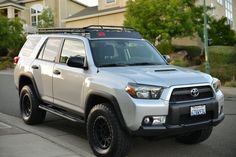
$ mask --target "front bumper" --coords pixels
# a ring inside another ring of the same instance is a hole
[[[118,94],[121,96],[118,98],[122,115],[123,115],[126,126],[129,132],[134,133],[132,132],[137,132],[141,129],[145,128],[145,130],[151,130],[144,126],[143,123],[144,117],[151,116],[166,116],[166,121],[165,126],[174,127],[180,125],[180,126],[184,125],[188,125],[211,120],[216,120],[222,114],[224,102],[224,97],[223,93],[219,90],[213,98],[205,99],[201,99],[193,101],[185,101],[174,104],[174,105],[169,101],[172,93],[173,89],[178,87],[171,87],[164,90],[160,99],[156,100],[152,100],[136,99],[132,98],[126,93]],[[207,117],[202,117],[195,119],[190,116],[190,106],[196,106],[199,105],[206,105],[206,108],[210,113],[205,116]],[[206,86],[209,84],[203,84],[199,85],[188,85],[194,87],[202,86]],[[178,88],[183,88],[181,86]],[[153,128],[150,129],[153,130]]]
[[[199,130],[205,128],[212,127],[217,125],[225,118],[224,113],[221,113],[218,117],[218,118],[210,120],[199,122],[194,123],[190,124],[174,125],[165,124],[157,126],[142,126],[136,131],[129,132],[133,135],[142,136],[154,136],[159,137],[176,135],[186,133],[184,132],[189,132]]]
[[[145,136],[162,136],[160,137],[167,136],[176,135],[192,131],[199,130],[203,128],[212,127],[218,125],[224,118],[224,114],[221,109],[220,113],[218,110],[219,108],[219,102],[215,99],[212,99],[208,100],[194,102],[176,103],[170,103],[169,106],[169,112],[166,118],[166,122],[167,123],[156,126],[146,126],[142,125],[137,131],[130,132],[134,135]],[[190,116],[190,107],[193,106],[197,106],[200,105],[206,105],[206,113],[205,115],[197,116]]]

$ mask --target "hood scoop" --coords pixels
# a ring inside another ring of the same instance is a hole
[[[153,71],[158,72],[172,71],[177,71],[177,69],[171,68],[165,68],[163,69],[158,69]]]

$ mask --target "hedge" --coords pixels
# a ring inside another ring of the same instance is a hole
[[[175,44],[174,48],[174,52],[183,51],[183,50],[187,51],[189,56],[193,57],[200,56],[202,51],[202,49],[200,47],[196,46],[176,46]]]
[[[209,62],[212,64],[236,64],[236,47],[232,46],[210,46],[209,49]]]

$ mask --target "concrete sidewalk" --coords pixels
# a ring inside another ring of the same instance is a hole
[[[15,117],[0,113],[0,156],[3,157],[59,157],[88,157],[92,155],[78,148],[79,147],[75,148],[69,144],[64,142],[63,141],[49,135],[34,129],[31,127],[24,124],[21,119]]]

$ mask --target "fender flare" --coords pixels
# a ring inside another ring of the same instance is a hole
[[[110,101],[115,113],[117,117],[119,122],[124,130],[129,132],[126,124],[121,111],[120,108],[119,104],[116,98],[111,94],[104,92],[98,91],[100,92],[94,91],[93,91],[89,93],[85,100],[85,115],[86,117],[84,118],[87,118],[88,114],[86,116],[86,112],[87,112],[89,107],[88,103],[90,98],[92,97],[90,96],[98,96],[106,99]]]
[[[20,81],[22,77],[26,77],[30,79],[34,88],[34,90],[38,99],[41,101],[41,97],[38,90],[36,83],[36,82],[33,75],[31,75],[33,74],[28,72],[26,73],[21,73],[19,76],[18,85],[19,89],[20,89]],[[19,90],[19,91],[19,95],[21,91]]]

